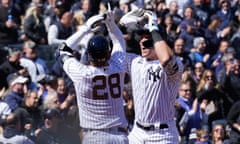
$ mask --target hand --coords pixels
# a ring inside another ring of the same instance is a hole
[[[148,18],[148,23],[149,24],[145,25],[145,29],[146,28],[151,32],[154,30],[160,30],[158,29],[157,16],[154,12],[150,11],[146,11],[144,14],[144,16]]]
[[[126,27],[131,27],[135,25],[139,22],[143,20],[144,18],[144,14],[145,10],[141,9],[135,9],[125,14],[120,20],[120,24],[124,25]]]
[[[87,28],[94,32],[99,30],[100,29],[100,25],[105,18],[106,17],[105,14],[97,14],[99,15],[95,15],[89,18],[85,24],[86,24]]]
[[[115,23],[115,19],[113,11],[111,9],[110,3],[108,3],[108,11],[105,16],[106,16],[105,23],[108,24]]]

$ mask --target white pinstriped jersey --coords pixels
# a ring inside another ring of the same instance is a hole
[[[110,65],[103,67],[95,67],[88,65],[84,65],[74,58],[70,58],[65,61],[63,67],[65,71],[74,83],[75,88],[77,97],[77,101],[79,109],[80,126],[84,128],[95,129],[104,129],[113,127],[118,126],[122,126],[127,127],[127,122],[125,116],[123,105],[122,91],[124,86],[125,64],[125,42],[119,29],[113,29],[109,33],[110,37],[113,42],[113,48],[110,59],[108,63]]]
[[[140,56],[134,58],[134,55],[129,55],[128,58],[131,62],[131,66],[130,67],[132,84],[134,104],[135,114],[135,120],[142,123],[147,124],[151,124],[164,123],[174,119],[174,103],[177,95],[179,83],[183,69],[183,67],[179,59],[177,59],[178,70],[175,74],[171,75],[167,74],[172,72],[171,68],[162,67],[159,60],[150,61],[146,61],[146,59]],[[176,61],[175,57],[170,61]]]

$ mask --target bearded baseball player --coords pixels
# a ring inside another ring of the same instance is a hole
[[[180,60],[176,58],[171,50],[167,44],[162,38],[159,32],[157,24],[157,18],[155,13],[148,11],[146,11],[143,16],[148,18],[148,24],[145,25],[148,31],[144,31],[140,40],[141,56],[137,56],[132,54],[127,56],[127,60],[129,65],[129,71],[131,75],[133,94],[134,105],[135,115],[135,122],[133,128],[128,137],[130,144],[178,144],[178,131],[174,119],[174,104],[177,94],[179,84],[183,70],[183,66]],[[120,21],[120,22],[124,22],[124,17]]]
[[[124,112],[122,94],[124,84],[125,66],[125,43],[121,31],[114,22],[114,18],[112,13],[108,11],[107,16],[102,14],[97,15],[90,18],[83,27],[69,38],[67,39],[65,43],[60,49],[60,57],[63,63],[63,67],[65,71],[74,83],[77,96],[77,101],[79,109],[80,126],[83,130],[83,135],[82,144],[127,144],[128,142],[126,127],[127,125]],[[73,57],[71,57],[72,49],[84,36],[95,29],[94,25],[100,22],[104,22],[107,28],[114,47],[110,48],[108,40],[103,35],[96,35],[90,38],[86,51],[86,57],[88,61],[88,64],[83,64]]]

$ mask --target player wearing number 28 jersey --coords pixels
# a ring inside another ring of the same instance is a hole
[[[125,42],[120,30],[111,18],[111,13],[109,13],[105,21],[110,37],[113,43],[113,49],[109,48],[108,41],[102,36],[94,36],[89,40],[86,52],[88,62],[90,63],[87,65],[83,64],[73,57],[62,58],[64,62],[63,68],[68,75],[73,81],[76,89],[77,101],[79,109],[80,125],[85,132],[83,135],[83,143],[111,143],[120,144],[128,143],[127,136],[123,129],[127,126],[123,107],[122,90],[123,92],[125,70],[124,66],[125,60]],[[105,18],[99,14],[89,19],[83,27],[66,41],[66,46],[59,50],[66,51],[71,51],[70,47],[75,43],[80,41],[84,35],[91,32],[91,24],[98,20],[102,20]]]

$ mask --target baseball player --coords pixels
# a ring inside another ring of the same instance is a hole
[[[125,117],[123,106],[122,91],[123,91],[125,70],[124,66],[125,60],[125,50],[126,52],[125,43],[121,32],[114,21],[113,13],[108,12],[106,17],[102,14],[96,15],[88,19],[85,25],[81,27],[78,31],[66,40],[65,44],[62,45],[60,49],[60,57],[63,63],[63,67],[65,71],[74,83],[77,97],[77,102],[79,110],[80,125],[83,131],[83,135],[82,144],[127,144],[128,142],[127,134],[125,130],[127,123]],[[96,29],[93,25],[102,21],[104,21],[108,30],[109,34],[113,44],[113,48],[111,49],[106,38],[100,35],[96,35],[90,38],[86,51],[86,59],[88,60],[88,64],[83,64],[73,57],[71,57],[72,49],[83,37],[94,29]]]
[[[178,144],[178,131],[174,119],[174,103],[177,95],[178,89],[179,84],[183,70],[183,66],[180,60],[176,58],[171,50],[167,44],[162,38],[158,30],[157,22],[157,18],[155,13],[149,11],[145,11],[143,16],[148,18],[148,24],[144,26],[148,29],[141,36],[140,44],[141,52],[142,56],[138,56],[131,54],[128,55],[127,59],[129,66],[129,70],[131,75],[133,94],[134,105],[135,115],[135,122],[133,128],[128,137],[130,144]],[[122,18],[119,22],[123,22]]]

